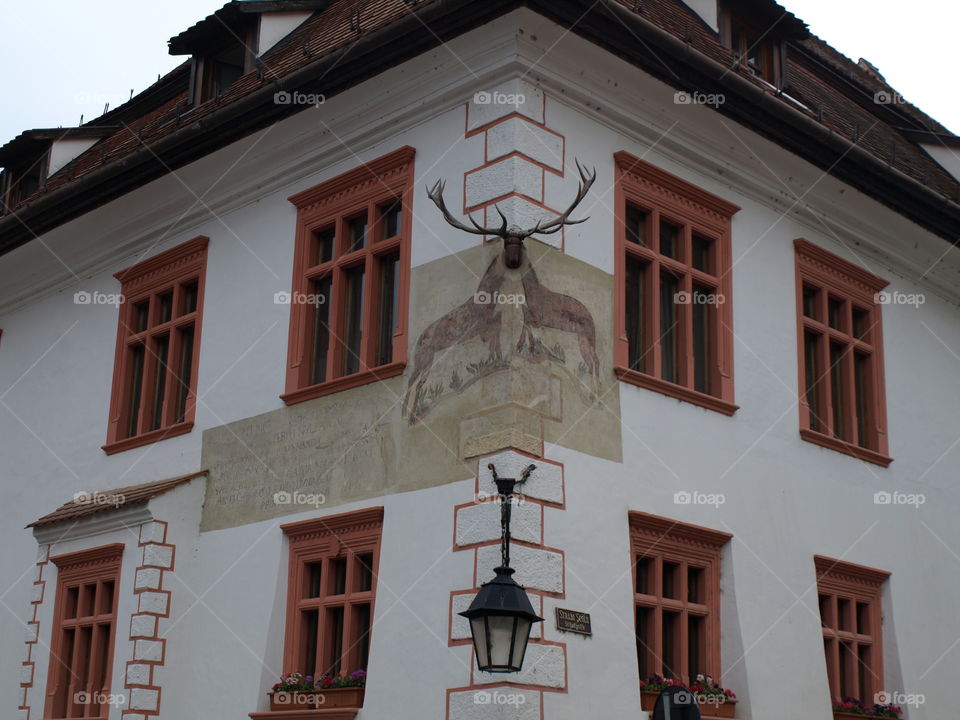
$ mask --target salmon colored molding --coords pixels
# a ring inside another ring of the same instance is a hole
[[[29,701],[29,693],[34,687],[36,668],[36,663],[32,653],[39,640],[39,632],[40,628],[39,615],[40,608],[44,601],[46,594],[46,582],[42,577],[49,561],[49,545],[40,546],[41,558],[36,561],[36,578],[33,584],[35,589],[34,597],[31,601],[32,610],[31,619],[28,623],[34,630],[25,642],[27,651],[26,660],[20,665],[30,668],[30,678],[28,682],[21,682],[20,686],[22,690],[22,701],[18,708],[21,711],[25,711],[25,720],[30,720],[31,708]]]
[[[727,415],[733,415],[739,407],[734,403],[732,247],[732,218],[740,207],[648,162],[625,152],[616,152],[615,157],[615,209],[614,370],[620,380]],[[711,345],[714,349],[709,370],[713,391],[709,394],[694,390],[692,308],[679,305],[679,332],[683,337],[678,365],[681,382],[675,383],[662,379],[659,322],[659,282],[661,267],[674,271],[681,280],[680,291],[690,293],[701,283],[716,288],[716,292],[724,297],[724,302],[718,303],[710,329]],[[649,276],[658,279],[645,310],[650,337],[645,339],[650,359],[643,370],[630,367],[629,342],[626,319],[626,273],[628,256],[646,264]],[[649,235],[657,234],[661,215],[684,224],[684,261],[677,261],[626,239],[627,204],[642,208],[648,215]],[[714,241],[714,270],[709,273],[694,268],[690,262],[693,231]]]
[[[319,277],[333,276],[332,297],[328,298],[330,346],[324,382],[312,384],[311,313],[306,303],[291,302],[285,392],[280,396],[287,406],[403,374],[406,364],[413,208],[415,148],[406,146],[290,197],[289,201],[297,207],[297,223],[291,288],[293,297],[311,295],[313,282]],[[336,238],[344,237],[345,216],[357,211],[376,218],[377,207],[398,196],[402,202],[400,238],[377,241],[374,237],[380,222],[371,222],[368,227],[368,239],[364,248],[350,252],[334,250],[333,258],[321,266],[315,266],[311,256],[313,232],[332,223],[337,226]],[[376,366],[373,331],[378,305],[374,296],[378,285],[372,281],[379,256],[399,252],[397,327],[392,338],[392,358],[390,363]],[[359,372],[343,375],[341,341],[338,333],[346,308],[346,283],[344,271],[359,264],[364,264],[368,281],[364,283],[363,314]]]

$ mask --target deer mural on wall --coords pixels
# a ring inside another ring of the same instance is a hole
[[[509,224],[499,207],[494,206],[502,222],[498,228],[488,228],[480,225],[468,214],[472,227],[455,218],[447,208],[443,196],[445,183],[439,179],[428,192],[428,196],[437,206],[448,224],[465,232],[502,239],[504,243],[501,265],[499,256],[491,262],[480,281],[474,296],[429,325],[419,336],[414,354],[414,366],[403,405],[404,413],[412,423],[418,420],[420,403],[428,374],[441,356],[453,346],[477,338],[486,343],[489,351],[488,361],[494,364],[501,361],[500,333],[502,325],[501,308],[495,304],[478,302],[477,298],[486,295],[489,299],[502,286],[506,270],[519,269],[523,262],[524,241],[534,235],[549,235],[559,232],[564,226],[582,223],[589,219],[571,220],[570,216],[583,200],[596,180],[596,170],[591,172],[577,162],[580,181],[577,194],[567,209],[553,220],[537,222],[532,228],[522,228]],[[599,374],[595,326],[589,310],[578,299],[550,290],[541,284],[530,263],[521,277],[525,297],[522,305],[523,327],[516,349],[518,353],[528,348],[532,355],[538,349],[533,330],[546,328],[576,334],[585,370],[595,379]]]
[[[478,303],[475,298],[483,292],[490,296],[499,288],[503,278],[503,269],[498,267],[498,258],[493,259],[479,283],[475,295],[429,325],[420,335],[414,354],[414,368],[409,381],[409,387],[403,401],[403,412],[412,416],[416,409],[417,401],[421,394],[429,371],[438,357],[454,345],[465,343],[474,338],[478,338],[487,344],[490,359],[498,359],[501,355],[500,339],[501,319],[497,311],[497,306],[491,303]],[[410,405],[411,396],[414,401],[412,408]]]

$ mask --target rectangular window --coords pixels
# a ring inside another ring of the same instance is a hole
[[[659,674],[688,684],[700,673],[713,676],[719,683],[720,667],[720,634],[719,613],[720,551],[731,535],[639,512],[630,512],[630,521],[635,583],[634,598],[637,648],[641,682],[652,675]]]
[[[370,652],[370,634],[373,620],[383,509],[378,507],[360,511],[284,525],[283,530],[290,540],[290,558],[285,651],[284,656],[285,672],[297,672],[318,677],[325,673],[348,674],[359,669],[366,670]]]
[[[731,218],[740,208],[627,153],[617,153],[618,216],[617,239],[617,336],[615,355],[617,375],[623,380],[727,414],[733,414],[732,329],[730,246]]]
[[[822,632],[827,672],[833,702],[849,697],[856,698],[868,706],[873,706],[875,694],[884,689],[882,654],[882,624],[881,591],[890,573],[816,555],[815,561]]]
[[[413,148],[404,148],[290,198],[298,209],[298,228],[291,310],[291,334],[285,400],[289,404],[402,373],[406,357],[405,335],[410,238],[413,167]]]
[[[48,720],[75,718],[106,720],[111,709],[107,701],[110,692],[113,651],[118,599],[117,594],[123,545],[116,544],[51,558],[51,562],[57,567],[57,589],[54,610],[54,620],[50,648],[51,655],[44,717]]]
[[[720,8],[719,19],[722,40],[725,46],[733,52],[735,61],[748,73],[760,78],[780,88],[782,75],[782,39],[776,22],[769,23],[756,17],[752,17],[732,2],[723,2]]]
[[[110,454],[191,431],[195,415],[197,366],[208,238],[202,236],[150,258],[114,275],[121,283],[122,300],[119,310],[119,324],[108,437],[103,449]]]
[[[885,403],[883,390],[881,305],[876,300],[876,294],[886,286],[886,281],[804,240],[796,240],[796,247],[800,402],[800,432],[804,439],[887,467],[890,462],[885,424]]]

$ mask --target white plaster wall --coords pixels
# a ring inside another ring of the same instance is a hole
[[[290,33],[313,14],[308,11],[303,12],[286,12],[264,13],[260,15],[258,46],[257,54],[262,55]]]
[[[48,176],[55,173],[83,152],[94,145],[99,140],[95,138],[63,138],[65,139],[54,140],[51,147],[48,172]]]
[[[546,88],[548,126],[567,137],[567,155],[597,166],[598,181],[583,209],[592,220],[566,231],[566,252],[610,272],[613,266],[612,153],[626,149],[744,207],[734,220],[734,317],[737,414],[732,419],[632,386],[619,385],[625,460],[619,465],[551,446],[547,456],[566,463],[567,511],[546,509],[544,543],[567,551],[565,606],[593,612],[594,639],[560,638],[548,622],[544,637],[568,642],[569,693],[544,697],[546,718],[590,716],[598,697],[618,713],[639,713],[629,590],[628,509],[646,511],[735,533],[724,555],[723,610],[725,680],[742,698],[740,717],[827,720],[826,682],[812,584],[815,552],[893,571],[885,599],[887,651],[899,653],[900,689],[927,694],[927,705],[911,711],[911,720],[946,717],[959,628],[952,599],[960,594],[952,469],[957,457],[960,333],[955,306],[936,297],[930,277],[915,285],[897,256],[926,258],[944,243],[706,108],[673,105],[672,90],[568,35],[527,80]],[[461,208],[463,172],[482,163],[482,139],[464,140],[464,102],[558,39],[561,30],[521,13],[451,44],[458,58],[468,58],[475,77],[442,49],[215,154],[89,214],[0,260],[0,478],[7,520],[0,525],[0,575],[7,580],[0,634],[17,638],[28,607],[35,542],[20,526],[51,510],[76,492],[150,481],[198,470],[201,430],[281,407],[289,308],[272,304],[273,293],[290,285],[295,212],[285,197],[408,143],[417,148],[413,263],[417,266],[478,242],[444,225],[423,187],[446,177],[448,207]],[[178,616],[168,652],[184,660],[162,670],[165,716],[244,716],[280,672],[287,557],[278,523],[263,523],[198,535],[185,503],[194,490],[169,495],[180,511],[173,607]],[[884,308],[888,417],[893,466],[885,470],[800,441],[797,431],[793,238],[802,236],[891,280],[890,290],[927,293],[925,306]],[[116,328],[115,308],[72,303],[76,291],[117,292],[113,275],[148,247],[151,255],[200,234],[210,235],[196,427],[191,434],[109,457],[103,454]],[[453,507],[474,497],[467,468],[464,482],[370,502],[386,507],[370,690],[362,717],[420,718],[444,712],[444,688],[468,684],[469,647],[446,648],[449,591],[470,586],[473,569],[467,553],[451,554]],[[918,489],[928,497],[920,510],[874,506],[874,491]],[[725,494],[722,508],[674,505],[673,493],[682,489]],[[576,175],[547,179],[547,204],[561,207],[576,187]],[[0,655],[0,677],[17,678],[24,645],[12,642]],[[130,642],[118,640],[114,687],[120,687]],[[16,686],[9,680],[0,688],[0,703],[10,707]],[[65,280],[62,262],[80,271]],[[47,289],[31,299],[31,283]]]

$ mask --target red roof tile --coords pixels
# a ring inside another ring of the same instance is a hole
[[[54,511],[30,523],[26,527],[40,527],[67,521],[76,521],[92,515],[146,502],[202,475],[206,472],[204,471],[178,477],[149,483],[102,491],[78,493],[75,498],[62,505]]]

